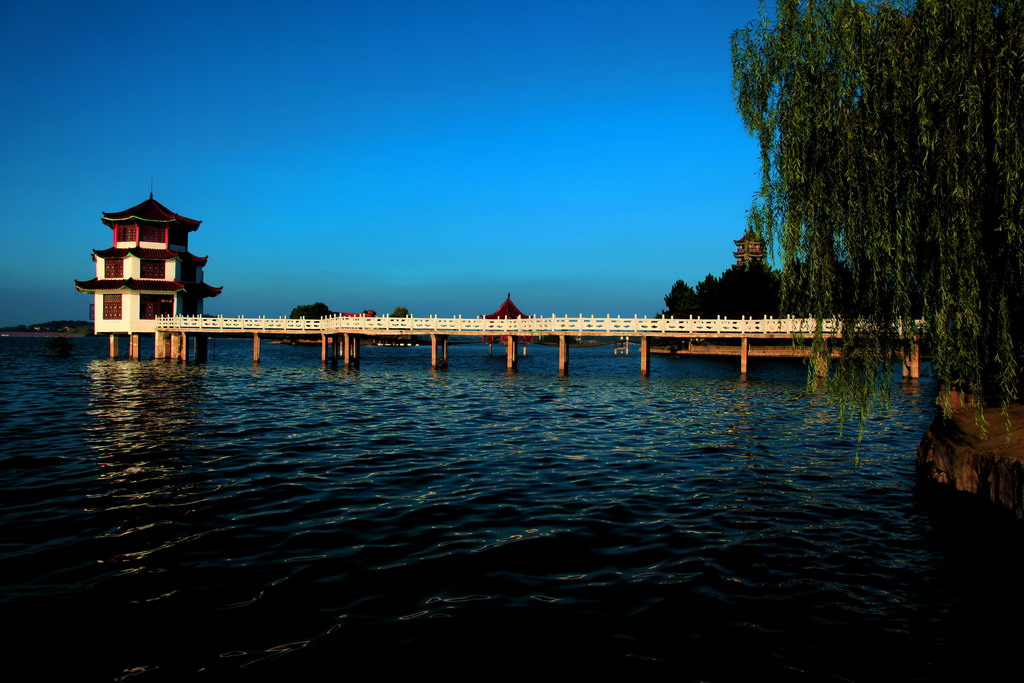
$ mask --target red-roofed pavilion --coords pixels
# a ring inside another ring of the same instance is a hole
[[[523,355],[526,355],[526,345],[533,342],[533,336],[484,335],[481,340],[488,344],[489,356],[492,351],[492,345],[499,342],[507,345],[508,368],[515,368],[517,355],[516,346],[518,342],[523,344]],[[509,292],[507,298],[494,313],[482,317],[486,319],[523,319],[532,317],[521,312],[511,299]]]

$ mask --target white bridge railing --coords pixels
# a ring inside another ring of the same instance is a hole
[[[157,330],[190,330],[212,332],[287,332],[332,333],[347,332],[393,334],[459,333],[464,334],[499,335],[509,334],[525,336],[562,333],[584,336],[683,334],[733,335],[764,334],[811,334],[815,328],[815,320],[798,318],[676,318],[573,317],[552,315],[551,317],[501,318],[379,317],[333,316],[317,319],[181,316],[168,316],[157,318],[156,325]],[[839,334],[841,325],[835,321],[821,321],[824,334]]]

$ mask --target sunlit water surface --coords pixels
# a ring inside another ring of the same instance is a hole
[[[914,477],[913,451],[933,416],[934,386],[929,379],[895,386],[892,414],[871,420],[858,446],[855,428],[841,429],[822,395],[807,392],[803,365],[755,360],[745,381],[735,362],[654,357],[651,378],[639,377],[637,355],[614,357],[609,347],[573,351],[570,376],[558,377],[554,350],[533,346],[514,374],[482,344],[453,346],[448,371],[430,371],[428,348],[365,348],[359,370],[321,366],[318,347],[264,346],[262,364],[253,367],[248,341],[215,339],[207,364],[105,359],[105,339],[78,339],[72,359],[47,358],[40,339],[1,339],[3,497],[0,578],[8,663],[27,663],[33,678],[56,672],[74,680],[368,680],[399,676],[469,681],[573,678],[651,680],[935,680],[988,671],[1017,646],[1020,630],[994,622],[994,615],[1021,613],[1020,534],[1016,527],[920,489]]]

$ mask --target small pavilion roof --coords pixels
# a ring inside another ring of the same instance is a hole
[[[487,319],[506,318],[518,319],[516,318],[528,318],[531,317],[521,312],[512,301],[509,293],[506,299],[493,314],[482,316]]]
[[[184,262],[191,262],[201,266],[207,263],[209,257],[198,257],[186,251],[178,251],[167,249],[157,249],[136,247],[128,248],[111,248],[100,250],[93,250],[95,256],[107,259],[123,258],[130,255],[141,259],[156,260],[167,260],[178,259]]]
[[[169,223],[176,224],[190,231],[198,230],[201,221],[185,217],[175,213],[156,201],[151,194],[148,199],[135,206],[120,212],[103,212],[102,222],[112,228],[118,223],[130,221],[140,221],[154,223]]]

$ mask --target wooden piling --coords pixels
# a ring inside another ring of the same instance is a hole
[[[253,333],[253,362],[256,363],[260,362],[261,348],[260,349],[261,342],[259,333]]]
[[[447,361],[448,335],[430,334],[431,344],[431,368],[446,367]]]
[[[920,376],[920,340],[915,337],[911,343],[910,349],[904,360],[903,367],[903,378],[918,379]]]
[[[650,347],[648,335],[640,335],[640,371],[642,376],[649,376],[650,372]]]
[[[154,333],[154,359],[162,359],[167,357],[168,350],[167,346],[168,334],[159,330]]]
[[[512,335],[507,335],[506,340],[507,369],[512,370],[517,369],[517,343],[515,337]]]
[[[562,334],[558,336],[558,347],[559,351],[558,370],[560,374],[567,374],[568,370],[568,357],[569,351],[567,335]]]
[[[119,335],[115,334],[110,334],[109,339],[109,357],[115,359],[119,357]]]
[[[359,357],[360,339],[359,335],[352,333],[344,333],[342,342],[343,364],[346,368],[358,365]]]
[[[746,375],[748,371],[749,338],[745,337],[741,337],[740,350],[741,367],[740,372],[741,375]]]

